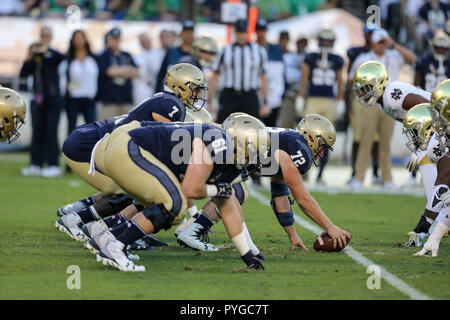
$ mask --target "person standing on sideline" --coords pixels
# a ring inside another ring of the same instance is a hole
[[[342,72],[344,61],[342,57],[333,53],[332,52],[336,36],[333,30],[329,27],[325,27],[319,32],[318,37],[319,52],[306,54],[302,69],[302,75],[299,92],[295,102],[297,115],[301,116],[304,114],[318,114],[323,116],[334,124],[338,116],[345,111],[345,104],[343,98],[343,85]],[[325,184],[322,180],[323,171],[328,159],[328,150],[325,150],[324,156],[320,162],[319,173],[316,179],[316,184]]]
[[[268,92],[268,85],[266,76],[267,66],[267,55],[265,50],[257,44],[248,42],[247,20],[243,19],[238,19],[235,24],[235,29],[236,41],[221,50],[212,66],[212,74],[209,80],[208,110],[212,115],[217,114],[217,122],[222,123],[231,113],[238,112],[244,112],[252,116],[267,116],[270,111],[267,106]],[[213,99],[215,92],[218,79],[221,74],[223,75],[223,81],[224,87],[220,95],[218,113],[213,105]],[[261,106],[258,97],[258,91],[261,90],[263,103]]]
[[[173,65],[179,63],[190,63],[200,68],[200,66],[195,64],[192,55],[192,47],[194,39],[194,29],[195,25],[193,21],[189,20],[183,21],[182,30],[180,36],[182,41],[182,45],[172,48],[168,49],[166,54],[162,62],[158,75],[156,88],[158,92],[163,90],[163,85],[165,76],[168,69]]]
[[[283,52],[283,57],[285,69],[284,79],[285,83],[285,90],[280,113],[281,127],[294,129],[298,124],[299,120],[296,114],[295,107],[295,99],[299,90],[301,75],[301,68],[306,54],[305,51],[308,41],[306,36],[302,35],[299,36],[296,42],[297,52],[290,52],[287,47],[289,40],[289,34],[286,30],[280,33],[279,42]],[[298,117],[304,116],[302,115]]]
[[[355,165],[361,138],[362,126],[362,118],[363,108],[353,94],[352,90],[353,80],[349,75],[345,92],[346,112],[353,134],[353,139],[351,155],[352,174],[348,184],[355,176],[356,172]],[[348,69],[348,74],[350,74],[354,62],[359,55],[369,52],[371,49],[371,36],[374,29],[370,28],[365,24],[363,29],[365,41],[365,45],[361,46],[352,47],[348,49],[347,54],[349,62]],[[374,185],[382,183],[378,173],[378,156],[379,150],[378,143],[379,137],[375,134],[373,146],[371,151],[372,165],[373,171],[372,178],[372,182]]]
[[[95,98],[97,94],[98,85],[99,69],[95,55],[91,52],[90,45],[83,30],[77,30],[73,32],[67,55],[67,63],[66,76],[67,80],[66,97],[66,110],[68,121],[68,135],[74,130],[76,126],[78,113],[82,113],[86,123],[90,123],[97,120],[97,115],[95,103]]]
[[[22,169],[21,174],[27,176],[32,176],[57,177],[62,175],[62,171],[59,165],[58,126],[61,109],[61,100],[59,82],[58,67],[65,57],[64,55],[55,50],[50,47],[52,36],[52,31],[49,27],[45,26],[40,29],[40,41],[31,44],[25,61],[20,71],[20,77],[25,78],[32,75],[33,81],[33,96],[30,107],[31,111],[32,136],[31,149],[31,162],[30,166]],[[45,162],[48,166],[43,168]]]
[[[265,49],[268,57],[267,68],[267,72],[271,76],[267,78],[268,84],[268,89],[270,93],[267,98],[267,104],[270,109],[270,113],[263,118],[264,125],[275,128],[282,102],[282,97],[285,89],[284,82],[284,72],[283,53],[280,45],[266,42],[267,22],[265,19],[258,19],[256,25],[256,34],[257,38],[256,42],[263,48]]]
[[[139,40],[141,47],[142,51],[137,55],[134,58],[139,70],[139,76],[133,79],[133,99],[134,105],[137,105],[146,99],[150,97],[155,93],[155,89],[156,73],[157,72],[154,67],[155,65],[151,39],[147,34],[141,33],[139,36]]]
[[[390,142],[393,133],[395,120],[386,114],[378,107],[362,108],[362,123],[361,138],[355,166],[356,171],[355,178],[351,180],[349,184],[350,188],[358,189],[362,187],[366,171],[369,164],[370,157],[374,136],[378,133],[379,139],[379,163],[381,170],[383,187],[387,189],[399,189],[392,179]],[[404,64],[407,63],[413,64],[416,60],[416,55],[409,49],[394,42],[385,29],[377,29],[372,32],[371,39],[371,50],[358,56],[354,62],[349,75],[350,80],[354,78],[357,69],[362,63],[373,60],[380,62],[384,65],[389,75],[389,82],[398,80],[400,72]]]
[[[99,87],[99,99],[102,105],[99,114],[99,120],[103,120],[128,113],[131,108],[133,102],[132,95],[132,79],[139,75],[139,71],[131,55],[127,52],[120,50],[121,31],[117,28],[113,28],[107,35],[107,42],[108,46],[102,54],[98,58],[100,70]]]

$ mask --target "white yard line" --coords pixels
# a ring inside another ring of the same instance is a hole
[[[382,266],[378,265],[380,268],[381,276],[386,282],[414,300],[431,300],[431,298],[423,293],[412,287],[402,280],[393,274],[389,272]],[[362,265],[366,267],[377,264],[370,260],[354,249],[350,246],[347,246],[343,251],[351,258],[357,263]],[[296,215],[294,215],[295,222],[305,228],[309,230],[319,236],[323,231],[322,229],[306,220]],[[251,196],[264,205],[270,207],[269,201],[267,198],[254,188],[250,188],[250,192]]]

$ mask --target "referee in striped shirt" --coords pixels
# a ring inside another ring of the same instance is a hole
[[[271,111],[267,106],[268,87],[266,75],[267,54],[266,51],[255,43],[249,43],[247,40],[248,35],[247,30],[247,21],[243,19],[238,19],[235,24],[236,42],[223,48],[212,66],[212,74],[208,82],[209,90],[208,101],[209,111],[214,114],[216,110],[213,107],[212,102],[214,95],[217,81],[221,72],[223,75],[223,83],[224,87],[219,98],[219,108],[217,116],[217,122],[222,123],[231,113],[238,112],[244,112],[255,117],[268,115]],[[260,104],[258,92],[261,88],[261,94],[262,104]]]

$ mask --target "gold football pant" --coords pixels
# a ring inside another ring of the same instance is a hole
[[[336,101],[334,98],[320,97],[307,97],[306,104],[305,115],[312,114],[318,114],[328,119],[330,122],[334,124],[336,119]]]
[[[182,192],[181,185],[177,178],[166,166],[150,153],[135,143],[125,131],[123,127],[127,126],[130,130],[136,128],[136,122],[133,122],[120,128],[122,132],[118,132],[114,131],[106,140],[106,144],[104,154],[104,169],[107,173],[117,184],[127,194],[145,207],[148,207],[155,204],[163,204],[166,210],[172,212],[175,217],[171,224],[179,224],[185,215],[187,205],[187,201]]]
[[[395,120],[387,115],[377,106],[370,106],[372,107],[363,108],[361,139],[357,156],[356,165],[356,179],[360,181],[364,181],[366,171],[369,164],[370,157],[375,135],[378,134],[379,138],[379,165],[382,171],[382,181],[387,182],[392,181],[391,168],[391,160],[390,143],[393,132]]]
[[[96,171],[94,176],[88,174],[89,169],[90,165],[88,162],[80,162],[72,160],[63,153],[64,159],[71,169],[76,173],[86,182],[101,192],[106,195],[111,194],[120,194],[116,188],[118,188],[114,181],[102,172]]]

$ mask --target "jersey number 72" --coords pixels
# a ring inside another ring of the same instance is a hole
[[[306,160],[303,155],[301,151],[299,150],[297,150],[297,154],[293,155],[289,155],[296,166],[297,167],[298,167],[306,162]]]

